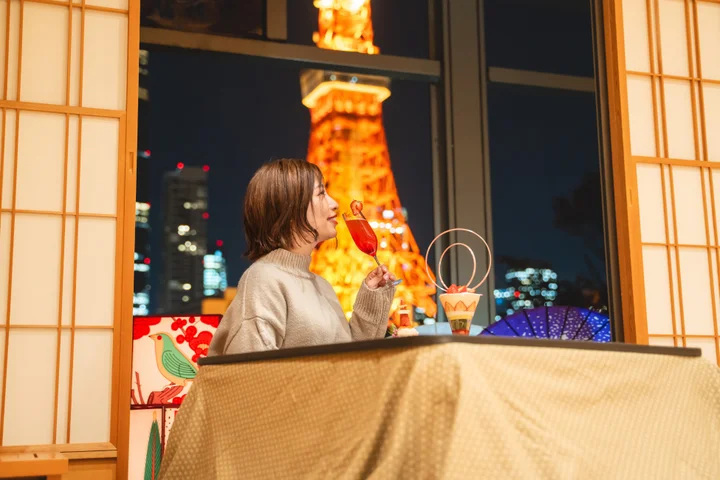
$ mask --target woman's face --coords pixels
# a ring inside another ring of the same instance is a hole
[[[316,180],[313,193],[312,201],[308,207],[307,218],[311,226],[317,230],[318,234],[317,242],[322,242],[336,237],[337,217],[338,203],[331,197],[327,194],[324,184],[320,181]]]

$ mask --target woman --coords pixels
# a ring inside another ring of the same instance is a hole
[[[262,166],[251,179],[245,196],[244,221],[248,249],[246,254],[253,263],[241,277],[236,295],[224,316],[209,348],[209,356],[381,338],[384,334],[395,289],[392,283],[396,278],[384,267],[378,267],[367,275],[358,293],[351,320],[347,321],[332,286],[321,277],[309,271],[312,251],[317,244],[336,237],[338,203],[326,193],[321,172],[317,166],[301,160],[281,159]]]

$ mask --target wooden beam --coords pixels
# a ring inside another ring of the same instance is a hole
[[[489,67],[488,74],[490,82],[499,83],[528,86],[587,92],[595,92],[595,80],[591,77],[576,76],[506,68],[498,67]]]
[[[216,35],[186,32],[148,27],[140,27],[140,43],[174,47],[237,54],[285,61],[303,66],[315,68],[330,68],[334,70],[380,75],[396,78],[435,82],[440,81],[440,61],[389,55],[369,55],[352,52],[334,51],[311,46],[242,38],[235,38]]]

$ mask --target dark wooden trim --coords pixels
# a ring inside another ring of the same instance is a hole
[[[265,34],[268,39],[280,41],[287,41],[287,0],[266,0],[265,5]]]
[[[606,56],[604,30],[603,9],[601,0],[590,0],[591,6],[594,64],[595,70],[595,97],[597,114],[598,146],[600,161],[601,184],[604,232],[605,258],[608,299],[608,309],[612,324],[611,332],[615,341],[624,341],[623,319],[620,292],[620,288],[618,256],[618,242],[616,224],[616,213],[610,135],[607,70],[605,62]]]
[[[140,43],[147,44],[237,54],[266,58],[295,64],[310,68],[321,68],[386,76],[393,78],[432,82],[439,82],[441,73],[440,61],[390,55],[370,55],[352,52],[327,50],[312,46],[244,38],[238,38],[207,34],[184,32],[143,26],[140,30]]]
[[[167,408],[176,408],[174,409],[180,408],[181,404],[176,404],[171,403],[167,404],[144,404],[140,405],[136,404],[130,404],[130,411],[137,410],[149,410]]]
[[[477,19],[479,62],[479,79],[481,111],[481,121],[482,135],[480,140],[482,145],[482,165],[484,181],[484,195],[482,200],[485,213],[485,232],[484,237],[490,246],[494,246],[494,231],[492,217],[493,212],[492,205],[492,191],[489,125],[488,100],[489,69],[487,65],[487,56],[485,27],[486,23],[484,4],[486,0],[477,0],[477,8],[478,14]],[[495,281],[496,275],[491,272],[485,285],[487,291],[488,307],[488,325],[495,321],[496,309],[496,304],[494,300]]]
[[[530,86],[545,88],[558,89],[594,93],[596,89],[595,81],[593,77],[587,77],[571,75],[501,67],[496,67],[490,66],[487,71],[489,81],[495,83],[501,83],[513,85]]]
[[[688,348],[657,346],[634,345],[619,343],[598,343],[594,342],[535,339],[512,337],[477,336],[471,337],[449,336],[418,336],[414,337],[397,338],[296,348],[201,358],[198,362],[200,366],[240,363],[286,359],[335,354],[343,354],[367,351],[387,350],[405,348],[410,348],[458,343],[478,345],[489,345],[574,349],[593,351],[670,355],[686,357],[701,357],[701,350],[697,348]]]

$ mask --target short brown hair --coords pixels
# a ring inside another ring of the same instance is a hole
[[[252,262],[278,248],[291,249],[298,237],[303,238],[311,237],[317,240],[318,232],[308,223],[307,210],[312,200],[316,181],[322,181],[322,173],[317,166],[303,160],[293,159],[278,159],[265,164],[257,171],[249,182],[244,201],[244,224],[247,246],[246,255]]]

